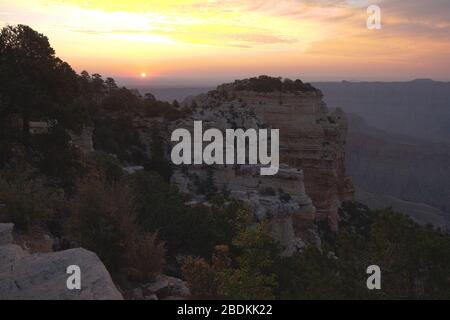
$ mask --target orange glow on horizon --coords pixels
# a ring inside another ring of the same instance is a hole
[[[152,66],[151,78],[162,75],[185,78],[194,77],[211,77],[268,74],[276,76],[296,76],[301,77],[305,74],[325,79],[338,76],[343,79],[398,78],[447,78],[450,73],[450,24],[426,16],[413,20],[398,8],[403,6],[411,12],[412,8],[419,14],[423,14],[420,6],[426,5],[417,0],[406,1],[400,5],[395,0],[383,0],[380,4],[385,17],[382,30],[366,30],[367,12],[362,1],[315,1],[281,0],[239,0],[217,1],[192,0],[184,1],[169,0],[164,2],[149,0],[127,1],[123,0],[91,1],[70,0],[0,1],[0,25],[11,24],[27,24],[48,37],[58,56],[73,66],[78,72],[85,70],[115,77],[127,77],[150,78],[150,74],[141,70],[142,66]]]

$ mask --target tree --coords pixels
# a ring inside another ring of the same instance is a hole
[[[29,121],[34,119],[47,118],[56,119],[66,127],[70,128],[78,126],[66,112],[71,111],[65,107],[79,94],[77,76],[70,66],[57,57],[47,38],[43,35],[24,25],[4,27],[0,32],[0,95],[2,99],[2,108],[0,112],[3,116],[12,113],[20,114],[23,119],[23,134],[26,142],[29,135]]]
[[[275,263],[280,253],[278,245],[271,236],[265,223],[260,223],[253,227],[246,218],[239,226],[239,230],[234,236],[231,249],[226,245],[217,245],[210,263],[200,258],[187,257],[182,269],[185,278],[194,296],[198,298],[254,299],[275,299],[275,290],[278,286],[277,277],[275,273]]]
[[[62,190],[53,187],[49,185],[44,177],[36,175],[36,172],[30,169],[23,171],[24,167],[19,170],[11,169],[0,173],[0,202],[5,205],[5,216],[0,218],[4,222],[13,222],[18,229],[23,230],[38,226],[45,227],[53,220],[60,206],[64,199]]]

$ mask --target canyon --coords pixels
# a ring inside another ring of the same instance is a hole
[[[278,128],[280,135],[280,169],[277,175],[261,177],[257,174],[259,166],[206,166],[198,165],[176,168],[172,178],[172,183],[176,184],[182,192],[188,193],[198,201],[205,201],[205,197],[196,191],[195,181],[209,179],[218,190],[229,190],[232,197],[249,203],[258,219],[268,219],[276,237],[283,245],[287,253],[293,253],[307,243],[319,241],[315,228],[315,221],[326,220],[335,231],[338,227],[338,209],[342,201],[351,200],[353,196],[352,182],[345,172],[345,145],[347,126],[346,118],[341,109],[329,110],[324,102],[320,91],[309,87],[304,90],[282,91],[276,90],[264,92],[246,89],[244,79],[239,82],[221,85],[210,92],[186,99],[183,104],[187,106],[194,106],[191,114],[170,124],[169,128],[184,128],[189,131],[193,131],[193,121],[203,120],[203,127],[225,130],[229,128]]]

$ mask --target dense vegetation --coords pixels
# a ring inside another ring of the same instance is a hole
[[[189,199],[167,182],[172,170],[165,160],[165,150],[156,126],[151,133],[151,153],[147,151],[133,123],[135,118],[161,117],[168,121],[176,119],[184,112],[179,105],[157,101],[152,95],[143,96],[132,90],[118,87],[114,80],[85,72],[78,75],[64,62],[57,58],[46,37],[25,26],[2,28],[0,37],[0,221],[14,222],[18,230],[25,233],[40,229],[57,240],[54,249],[58,250],[80,245],[97,253],[122,288],[151,280],[161,271],[182,277],[187,281],[194,296],[202,298],[290,298],[450,298],[450,236],[427,226],[419,226],[403,215],[388,210],[372,211],[358,203],[345,203],[341,210],[341,228],[337,234],[330,231],[326,225],[319,225],[322,241],[321,247],[311,246],[293,257],[281,257],[279,246],[271,236],[267,222],[255,222],[249,208],[240,202],[229,199],[227,191],[211,188],[211,175],[204,181],[198,181],[197,189],[209,199],[209,204],[188,204]],[[312,89],[298,80],[292,81],[261,76],[237,83],[240,88],[265,92],[274,90],[291,91],[307,91]],[[94,127],[94,152],[85,155],[71,145],[71,133],[78,132],[85,126]],[[382,291],[367,291],[365,268],[370,264],[378,264],[383,269]],[[49,132],[30,134],[29,121],[49,121]],[[143,165],[145,170],[127,175],[121,167],[128,165]]]
[[[291,92],[295,93],[302,92],[311,92],[318,91],[312,85],[308,83],[304,83],[299,79],[294,80],[271,77],[263,75],[263,76],[249,78],[249,79],[240,80],[236,80],[234,83],[236,90],[244,90],[260,92]]]
[[[322,242],[321,248],[310,246],[302,252],[291,257],[280,257],[279,250],[263,224],[256,228],[250,227],[249,222],[240,223],[238,230],[231,242],[231,246],[218,246],[209,262],[201,258],[189,258],[183,268],[184,276],[188,280],[195,295],[200,298],[231,298],[254,299],[279,298],[286,299],[450,299],[450,258],[447,253],[450,248],[450,234],[435,230],[430,226],[420,226],[404,215],[390,210],[373,211],[361,204],[353,202],[346,202],[341,209],[342,224],[338,233],[332,233],[326,225],[320,226]],[[373,264],[379,265],[382,271],[382,290],[368,290],[366,286],[366,267]]]

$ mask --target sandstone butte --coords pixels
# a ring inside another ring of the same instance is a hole
[[[169,131],[179,127],[192,130],[193,120],[202,120],[204,128],[218,128],[223,130],[229,128],[274,128],[280,130],[280,170],[277,175],[261,177],[258,173],[260,169],[253,166],[215,166],[213,172],[214,182],[218,188],[227,188],[231,193],[232,197],[246,201],[252,205],[257,218],[269,218],[275,235],[285,247],[287,253],[292,252],[310,241],[319,241],[313,221],[326,220],[334,230],[338,228],[338,209],[342,201],[353,199],[353,185],[345,170],[345,148],[347,129],[346,117],[341,109],[329,110],[322,99],[322,93],[316,89],[292,92],[259,92],[239,89],[234,82],[218,86],[216,90],[187,99],[183,104],[190,105],[195,101],[193,112],[184,118],[169,124]],[[198,201],[202,201],[201,195],[195,194],[195,186],[191,176],[204,177],[208,170],[203,166],[186,166],[175,170],[172,180],[181,190],[194,196]]]

